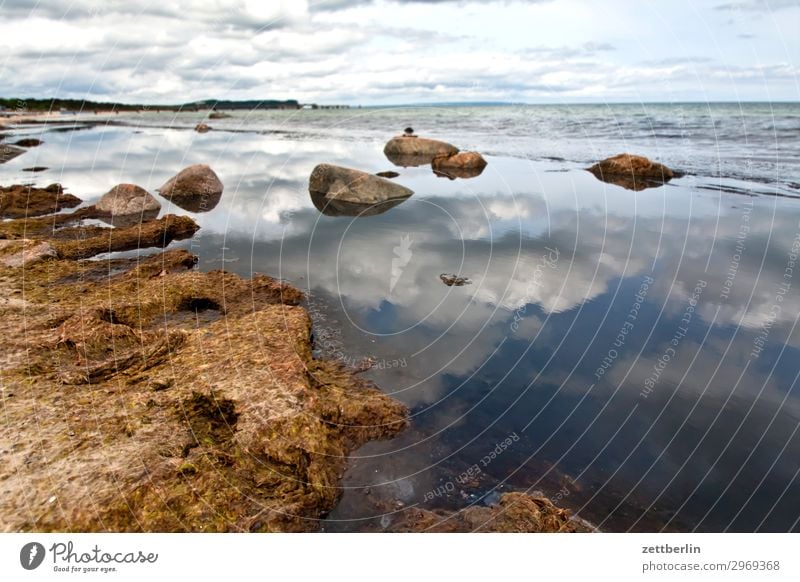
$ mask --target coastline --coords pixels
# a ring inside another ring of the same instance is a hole
[[[44,119],[48,121],[63,121],[68,117],[56,112],[26,113],[6,112],[0,115],[0,129],[5,129],[15,124],[22,123]]]
[[[336,504],[349,453],[367,441],[392,437],[407,427],[407,408],[338,363],[313,358],[310,314],[300,305],[302,292],[263,274],[246,279],[225,271],[196,271],[196,257],[184,250],[157,250],[175,240],[192,236],[199,227],[190,217],[170,215],[125,227],[83,226],[80,221],[91,213],[82,207],[69,214],[50,214],[76,199],[60,187],[41,189],[13,185],[5,193],[27,188],[27,201],[37,200],[37,208],[5,206],[0,231],[0,311],[7,325],[0,342],[4,426],[0,429],[2,501],[0,505],[0,528],[4,531],[317,532],[321,520]],[[543,497],[508,492],[494,507],[470,507],[461,512],[439,513],[412,507],[390,531],[592,531]],[[106,252],[151,247],[155,252],[137,259],[91,259]]]
[[[262,274],[247,280],[222,270],[203,274],[195,269],[196,257],[183,250],[158,251],[138,259],[84,260],[112,249],[130,248],[130,237],[137,248],[165,246],[171,239],[191,236],[198,228],[190,218],[172,216],[125,228],[66,226],[55,230],[52,216],[17,218],[0,222],[0,307],[6,325],[2,340],[2,400],[6,421],[0,431],[3,461],[0,529],[12,531],[314,531],[319,518],[335,504],[348,452],[366,441],[390,436],[406,426],[406,408],[339,366],[311,357],[311,320],[300,304],[301,292]],[[52,188],[53,207],[61,193]]]

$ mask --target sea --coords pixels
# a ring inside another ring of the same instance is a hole
[[[14,136],[39,137],[45,143],[0,166],[0,183],[59,183],[90,205],[117,183],[136,183],[152,192],[188,164],[209,163],[226,186],[220,202],[200,213],[180,208],[162,198],[162,213],[191,214],[202,228],[194,237],[170,246],[192,250],[202,270],[225,269],[246,277],[263,272],[302,288],[314,323],[315,355],[336,359],[410,407],[410,427],[394,439],[368,443],[351,454],[339,504],[321,523],[323,531],[385,531],[411,506],[446,514],[475,505],[496,505],[506,491],[540,494],[604,531],[800,531],[800,208],[800,103],[644,104],[369,107],[332,110],[232,111],[229,118],[206,120],[207,111],[78,115],[15,127]],[[308,175],[321,162],[373,172],[392,171],[415,194],[398,204],[368,210],[320,210],[308,194]],[[434,174],[429,166],[397,167],[382,153],[385,142],[405,129],[482,153],[489,164],[478,177],[452,179]],[[646,156],[679,171],[675,179],[640,190],[601,181],[585,169],[602,158],[625,152]],[[213,128],[208,134],[192,131],[203,120]],[[445,285],[449,275],[463,278],[464,285]]]

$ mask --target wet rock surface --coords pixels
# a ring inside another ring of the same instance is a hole
[[[479,176],[488,164],[480,153],[476,152],[460,152],[451,156],[438,156],[431,161],[432,168],[435,174],[452,179],[459,178],[466,179]]]
[[[676,173],[665,165],[652,161],[645,157],[624,153],[600,161],[587,169],[600,180],[617,185],[630,190],[640,191],[649,188],[661,186],[675,177]]]
[[[309,181],[309,192],[335,201],[347,203],[372,205],[384,203],[395,200],[403,200],[413,195],[413,191],[383,178],[358,170],[327,164],[319,164],[313,169]]]
[[[223,184],[215,172],[207,164],[196,164],[181,170],[178,174],[171,178],[158,189],[159,194],[167,199],[180,208],[193,212],[203,212],[213,209],[220,201],[224,188]]]
[[[97,211],[112,217],[141,215],[145,213],[158,213],[162,205],[145,189],[133,184],[119,184],[104,194],[95,205]]]
[[[450,156],[458,153],[459,149],[455,146],[446,142],[432,139],[413,136],[398,136],[388,141],[384,148],[384,154],[394,165],[405,167],[415,167],[430,164],[436,156]]]

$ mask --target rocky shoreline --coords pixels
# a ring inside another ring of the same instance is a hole
[[[88,206],[57,184],[41,188],[21,184],[0,188],[0,307],[5,333],[0,336],[0,394],[5,422],[0,428],[0,531],[187,531],[316,531],[341,494],[340,482],[351,451],[370,440],[390,438],[407,426],[407,408],[340,364],[313,358],[312,324],[300,290],[262,274],[246,279],[225,271],[199,272],[194,255],[184,250],[164,250],[172,241],[192,237],[199,228],[191,217],[168,214],[156,219],[160,205],[149,193],[132,184],[115,185],[96,205]],[[508,493],[494,507],[473,507],[451,514],[409,507],[390,529],[394,531],[586,531],[590,529],[542,496]],[[205,206],[217,204],[223,188],[207,165],[189,168],[162,186],[161,195],[192,211],[192,194],[174,191],[176,183],[198,185]],[[144,250],[137,259],[109,258],[109,252]],[[97,218],[113,226],[84,223]]]
[[[406,425],[406,408],[334,363],[311,358],[311,322],[297,289],[260,274],[249,281],[223,271],[202,273],[194,269],[195,258],[184,250],[169,250],[138,259],[83,260],[111,250],[165,246],[171,239],[189,236],[198,228],[190,218],[170,215],[125,229],[72,225],[65,215],[16,219],[0,222],[0,308],[5,326],[0,342],[4,420],[0,433],[0,523],[5,531],[316,531],[318,519],[335,505],[348,452],[368,440],[392,436]],[[55,207],[61,190],[53,187],[49,204]]]

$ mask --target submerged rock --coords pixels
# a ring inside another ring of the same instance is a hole
[[[380,177],[387,178],[394,178],[399,177],[400,173],[393,171],[383,171],[381,172],[377,172],[376,175]]]
[[[325,195],[311,191],[310,194],[312,202],[317,209],[323,214],[327,216],[338,217],[366,217],[382,214],[404,202],[408,198],[402,198],[389,200],[372,204],[364,204],[351,202],[328,198]]]
[[[192,212],[205,212],[211,210],[219,203],[224,187],[216,173],[207,164],[195,164],[182,170],[175,176],[169,180],[157,190],[161,195],[179,207]]]
[[[459,149],[455,146],[446,142],[426,138],[422,138],[411,135],[396,136],[388,141],[384,148],[384,153],[389,160],[397,166],[412,167],[430,164],[436,156],[450,156],[458,153]]]
[[[207,117],[210,119],[221,119],[228,118],[232,117],[232,116],[226,113],[222,112],[213,112]]]
[[[211,130],[210,126],[204,123],[198,123],[194,128],[196,132],[201,133],[205,133]]]
[[[131,216],[136,217],[146,213],[151,214],[155,212],[156,216],[162,205],[145,189],[133,184],[119,184],[104,194],[95,205],[95,209],[100,213],[113,217]]]
[[[22,171],[29,172],[40,172],[44,171],[49,170],[49,167],[41,166],[35,166],[31,167],[23,168]]]
[[[0,144],[0,164],[7,162],[22,154],[26,152],[26,150],[22,148],[14,146],[8,145]]]
[[[19,218],[40,216],[53,213],[66,208],[71,208],[79,205],[82,201],[73,195],[64,193],[60,184],[52,184],[44,188],[38,188],[27,185],[14,185],[6,187],[0,187],[0,218]]]
[[[309,192],[339,202],[371,205],[380,204],[395,200],[404,200],[413,195],[413,191],[383,178],[358,170],[327,164],[319,164],[312,171],[309,182]]]
[[[661,186],[676,176],[675,172],[663,164],[652,161],[645,157],[624,153],[602,160],[587,169],[602,181],[620,186],[624,188],[638,191],[648,188]]]
[[[24,138],[16,141],[14,145],[26,148],[32,147],[36,147],[44,143],[42,140],[35,138]]]
[[[435,174],[439,176],[447,177],[451,179],[460,178],[472,178],[481,174],[488,163],[479,152],[460,152],[451,156],[438,156],[432,160],[432,168]]]

